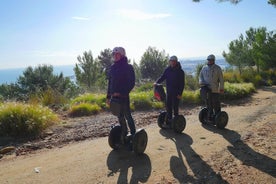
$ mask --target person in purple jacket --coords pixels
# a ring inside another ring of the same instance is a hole
[[[119,122],[122,128],[122,136],[121,138],[124,142],[123,138],[127,133],[128,131],[125,119],[127,120],[128,126],[130,130],[131,135],[134,136],[136,131],[135,124],[131,114],[130,105],[129,92],[134,88],[135,84],[135,73],[132,65],[128,63],[128,58],[127,60],[125,49],[122,47],[116,47],[113,49],[112,56],[113,54],[114,63],[111,67],[109,72],[108,79],[107,100],[107,104],[110,105],[110,99],[115,98],[120,100],[121,108],[120,115],[118,116]]]
[[[185,74],[181,67],[180,63],[178,62],[178,58],[175,56],[171,56],[169,60],[169,66],[167,67],[163,73],[160,78],[158,78],[154,85],[161,83],[165,80],[166,80],[166,91],[167,93],[166,98],[166,102],[167,118],[166,122],[168,125],[171,121],[173,117],[172,116],[172,109],[174,112],[174,116],[178,116],[179,112],[179,103],[184,89],[185,81]]]

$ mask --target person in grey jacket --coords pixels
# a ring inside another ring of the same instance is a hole
[[[219,99],[220,93],[224,93],[224,83],[222,71],[221,67],[215,64],[215,56],[212,54],[207,57],[207,65],[202,68],[199,75],[199,84],[201,88],[200,93],[204,101],[206,101],[208,94],[208,101],[206,102],[208,111],[209,112],[208,116],[209,120],[212,120],[215,115],[219,112],[221,111],[220,97]]]

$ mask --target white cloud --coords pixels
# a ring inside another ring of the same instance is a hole
[[[161,13],[155,14],[143,12],[139,10],[134,10],[136,9],[131,10],[121,9],[123,10],[119,10],[119,14],[123,16],[131,19],[140,20],[145,20],[154,19],[165,18],[171,16],[171,14],[165,13]]]
[[[91,19],[87,17],[73,16],[72,19],[76,20],[85,21],[89,21]]]

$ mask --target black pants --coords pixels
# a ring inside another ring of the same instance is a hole
[[[125,98],[122,98],[121,101],[122,106],[120,115],[118,116],[119,122],[122,128],[122,134],[127,134],[128,130],[127,131],[127,124],[129,125],[128,126],[130,130],[131,135],[134,135],[136,131],[135,124],[131,114],[130,105],[129,97]],[[126,125],[126,120],[127,122],[127,123]]]
[[[180,101],[177,97],[177,95],[172,94],[168,94],[166,100],[166,105],[167,115],[167,119],[170,120],[172,119],[172,115],[174,111],[174,116],[178,116],[179,114],[179,101]]]
[[[202,88],[200,91],[201,96],[202,98],[205,102],[209,113],[208,116],[211,117],[214,115],[218,114],[221,110],[220,95],[219,93],[212,93],[210,89],[206,88]]]
[[[210,93],[208,106],[207,107],[209,111],[209,116],[212,116],[218,114],[221,110],[220,100],[220,96],[219,93]]]

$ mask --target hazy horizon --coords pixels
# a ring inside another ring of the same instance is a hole
[[[17,78],[21,75],[23,75],[23,71],[28,67],[22,67],[20,68],[16,68],[0,69],[0,85],[3,84],[7,83],[8,84],[16,82]],[[181,63],[181,65],[184,70],[186,74],[192,73],[196,66],[197,65],[202,63],[203,65],[206,61],[206,59],[179,59],[179,60]],[[62,72],[65,77],[69,77],[74,76],[74,72],[73,69],[75,65],[76,64],[71,64],[73,65],[50,65],[53,66],[54,72],[55,74],[59,74]],[[216,61],[219,66],[222,62],[223,66],[221,67],[228,65],[225,59],[217,59]],[[33,67],[37,67],[38,65],[36,66],[31,66]]]

